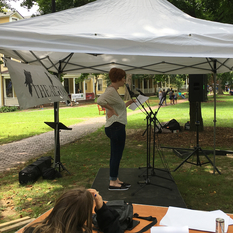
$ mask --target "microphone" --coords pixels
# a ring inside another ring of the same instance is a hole
[[[134,92],[131,91],[128,84],[125,84],[129,93],[131,97],[132,99],[132,97],[136,97],[136,94],[135,96]]]
[[[140,89],[136,88],[136,89],[141,95],[146,96]]]

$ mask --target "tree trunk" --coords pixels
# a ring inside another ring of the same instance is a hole
[[[204,127],[203,122],[201,110],[201,102],[190,102],[190,130],[192,131],[196,131],[197,129],[197,127],[199,127],[198,130],[201,131],[199,132],[204,131]],[[196,122],[199,123],[197,126]]]
[[[132,89],[132,74],[127,74],[126,77],[126,82],[129,86],[131,91]],[[131,99],[130,95],[125,85],[125,91],[124,100],[126,101]]]
[[[222,84],[222,80],[220,79],[219,79],[218,92],[218,94],[223,94]]]

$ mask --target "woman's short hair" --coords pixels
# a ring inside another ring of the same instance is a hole
[[[123,70],[119,68],[112,68],[109,73],[109,77],[111,81],[111,82],[116,83],[114,82],[121,81],[125,76],[126,78],[126,72]]]
[[[57,200],[53,209],[49,215],[42,221],[31,226],[35,227],[33,233],[41,232],[52,233],[72,233],[83,232],[92,233],[92,218],[93,200],[93,196],[88,190],[84,189],[73,189],[66,192],[61,196]],[[27,229],[23,232],[27,233]]]

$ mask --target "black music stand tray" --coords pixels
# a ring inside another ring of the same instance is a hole
[[[60,159],[60,139],[59,134],[60,130],[72,130],[72,128],[70,128],[66,127],[63,123],[59,122],[43,122],[52,128],[54,129],[55,135],[55,153],[54,166],[55,170],[57,166],[59,170],[60,173],[62,170],[66,170],[70,175],[70,173],[64,166],[61,162]]]

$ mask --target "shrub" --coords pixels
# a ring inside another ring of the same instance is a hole
[[[18,107],[14,106],[4,106],[0,108],[0,113],[9,112],[13,112],[18,110]]]

